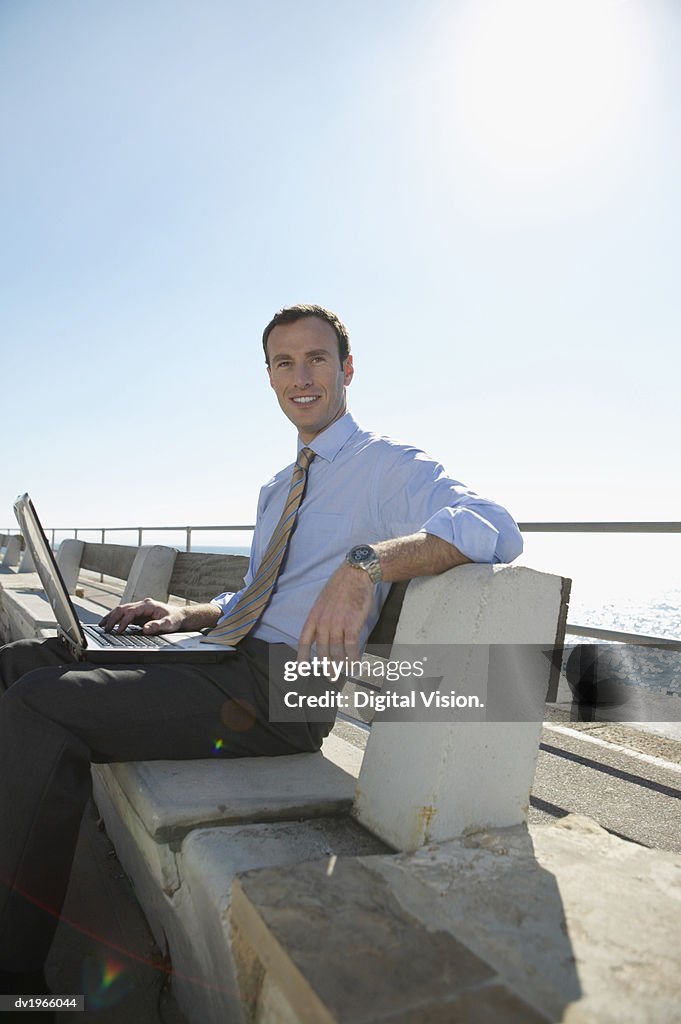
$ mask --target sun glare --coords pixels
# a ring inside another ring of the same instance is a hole
[[[636,0],[627,3],[610,0],[490,0],[465,6],[455,28],[454,81],[454,113],[460,138],[477,164],[506,178],[531,181],[562,176],[566,171],[597,158],[637,113],[649,63],[650,33],[642,5]]]

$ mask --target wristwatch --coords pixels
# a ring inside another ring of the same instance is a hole
[[[369,544],[359,544],[350,549],[346,556],[346,561],[353,567],[362,569],[367,572],[371,580],[375,585],[382,581],[382,572],[379,558],[374,549]]]

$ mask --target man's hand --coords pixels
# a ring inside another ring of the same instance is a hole
[[[298,661],[309,661],[311,645],[315,642],[318,657],[330,657],[333,661],[354,660],[360,658],[359,639],[372,605],[374,593],[374,585],[365,571],[343,563],[332,575],[312,608],[301,633],[298,651]],[[416,534],[372,544],[380,560],[383,581],[391,582],[438,574],[458,565],[470,562],[470,558],[453,545],[437,536],[421,531]]]
[[[359,643],[361,632],[372,605],[374,585],[364,570],[343,563],[332,575],[312,608],[301,633],[298,651],[298,661],[310,661],[311,646],[316,643],[317,657],[329,657],[335,661],[359,659],[360,653]]]
[[[172,606],[147,597],[143,601],[119,605],[100,620],[100,625],[108,632],[114,631],[121,633],[132,623],[141,624],[143,633],[148,634],[155,634],[177,632],[184,629],[185,615],[184,608],[180,606]]]

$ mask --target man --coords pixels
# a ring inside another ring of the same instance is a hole
[[[211,638],[237,647],[215,665],[146,665],[105,668],[84,662],[74,663],[58,641],[21,641],[0,651],[0,681],[6,690],[0,701],[0,967],[3,992],[35,992],[63,900],[82,813],[90,794],[90,762],[204,758],[219,750],[220,756],[275,755],[318,749],[331,723],[268,721],[269,659],[273,643],[296,648],[301,661],[314,649],[319,657],[357,658],[392,582],[441,572],[466,562],[511,561],[523,548],[517,527],[507,512],[456,482],[423,453],[361,429],[347,411],[347,391],[354,373],[346,328],[334,314],[317,306],[295,306],[278,313],[264,331],[263,342],[269,378],[282,411],[298,430],[298,460],[262,487],[248,573],[240,594],[222,594],[207,605],[181,607],[150,600],[120,606],[101,620],[107,630],[124,630],[134,620],[149,634],[189,629],[216,629]]]

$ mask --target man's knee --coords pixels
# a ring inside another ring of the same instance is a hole
[[[6,645],[0,648],[0,692],[7,689],[28,673],[39,668],[55,666],[69,663],[70,659],[66,648],[54,639],[43,640],[35,639],[23,639]]]
[[[8,690],[3,697],[0,712],[4,718],[12,716],[17,709],[22,708],[31,712],[37,711],[42,714],[54,693],[56,679],[61,672],[59,668],[42,667],[31,669],[20,676]]]

